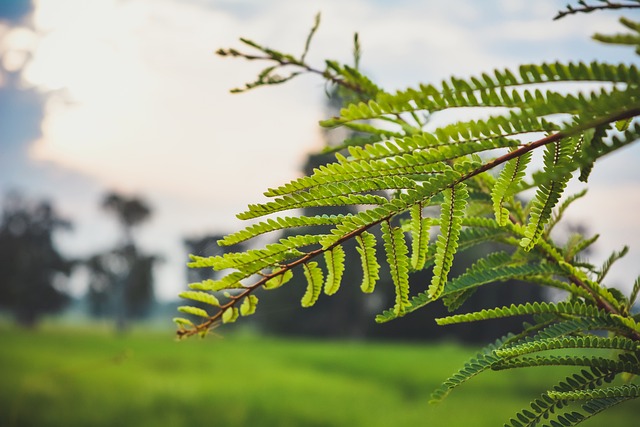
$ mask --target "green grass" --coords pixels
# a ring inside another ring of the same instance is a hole
[[[427,403],[430,392],[475,351],[454,345],[398,345],[371,343],[295,341],[232,336],[175,342],[170,334],[136,332],[124,337],[115,337],[111,333],[53,328],[31,333],[0,326],[0,426],[154,426],[254,426],[258,427],[279,426],[499,426],[555,380],[545,368],[482,375],[454,392],[444,403],[434,406]],[[592,420],[584,426],[610,425],[631,425],[638,412],[637,403],[628,403]]]

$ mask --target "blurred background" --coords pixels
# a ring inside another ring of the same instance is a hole
[[[398,1],[118,0],[0,0],[0,337],[0,425],[113,425],[184,425],[200,422],[216,425],[412,425],[425,420],[470,423],[463,413],[451,421],[445,409],[426,406],[428,393],[474,351],[465,345],[487,342],[520,323],[479,324],[477,329],[436,328],[432,320],[442,312],[418,314],[383,326],[372,322],[376,312],[393,305],[390,285],[367,297],[344,285],[337,298],[322,298],[311,311],[298,307],[304,287],[294,284],[262,299],[257,315],[236,328],[225,327],[225,340],[177,344],[171,341],[179,291],[210,273],[186,270],[189,253],[208,255],[219,253],[214,241],[244,225],[234,216],[249,204],[264,200],[261,193],[331,159],[314,153],[341,136],[321,130],[317,121],[335,113],[340,101],[327,98],[324,82],[314,76],[303,76],[283,85],[231,96],[229,90],[253,79],[261,65],[215,56],[217,48],[237,47],[242,36],[287,53],[300,54],[316,13],[322,12],[322,22],[307,59],[321,69],[325,58],[351,63],[353,32],[359,32],[363,52],[361,68],[388,90],[542,60],[638,62],[631,49],[599,45],[589,39],[594,32],[619,32],[617,12],[598,13],[551,20],[567,0],[456,2],[406,0]],[[578,228],[602,235],[590,255],[596,265],[627,243],[632,251],[609,273],[609,283],[627,291],[638,275],[639,227],[640,148],[635,146],[598,163],[590,180],[589,194],[570,209],[567,233]],[[472,425],[495,425],[528,402],[546,382],[533,375],[478,383],[465,396],[479,408],[497,400],[477,390],[493,390],[510,410],[495,408]],[[506,293],[488,289],[465,309],[551,297],[514,283]],[[236,372],[244,363],[254,367],[253,374]],[[458,264],[458,272],[477,255]]]

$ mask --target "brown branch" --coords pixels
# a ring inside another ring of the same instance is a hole
[[[362,87],[341,79],[327,70],[323,71],[315,68],[302,61],[294,59],[290,57],[283,57],[264,55],[251,55],[242,53],[234,49],[219,49],[216,53],[221,56],[226,56],[241,57],[248,60],[270,61],[274,61],[278,63],[280,67],[296,66],[308,73],[319,75],[333,84],[339,85],[359,95],[362,99],[366,99],[366,92]]]
[[[627,8],[630,9],[640,8],[637,0],[632,3],[614,3],[609,1],[605,1],[603,5],[589,5],[584,1],[580,1],[579,3],[582,7],[575,8],[570,5],[567,5],[567,9],[563,11],[559,11],[557,15],[552,19],[557,20],[569,15],[580,13],[588,13],[599,10],[614,10]]]

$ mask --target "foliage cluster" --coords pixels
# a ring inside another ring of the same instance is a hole
[[[345,269],[343,245],[354,240],[361,256],[362,292],[374,290],[382,267],[389,270],[395,289],[395,305],[377,316],[376,321],[385,323],[441,300],[452,312],[459,310],[480,286],[513,279],[564,291],[566,300],[552,303],[527,303],[451,315],[437,320],[441,325],[525,315],[533,316],[521,329],[487,346],[432,394],[434,402],[443,399],[451,390],[483,371],[554,365],[579,367],[509,420],[507,426],[575,425],[607,408],[640,396],[640,387],[634,380],[640,372],[640,318],[631,311],[640,290],[640,277],[628,295],[606,285],[605,278],[613,263],[627,253],[627,247],[612,254],[603,266],[593,266],[581,256],[598,238],[576,234],[562,245],[550,235],[569,206],[586,192],[565,196],[565,188],[573,176],[586,183],[596,160],[637,141],[640,135],[640,73],[635,65],[593,62],[525,64],[514,70],[504,69],[465,78],[452,77],[438,84],[423,84],[393,93],[386,92],[359,71],[360,43],[354,38],[354,66],[326,61],[324,70],[313,69],[304,59],[319,23],[317,18],[300,57],[279,52],[243,38],[243,43],[258,53],[248,54],[234,49],[220,50],[218,54],[270,62],[255,81],[236,91],[282,83],[305,71],[320,74],[350,102],[338,115],[321,123],[327,127],[343,126],[359,133],[332,149],[336,161],[284,185],[266,191],[269,202],[251,205],[237,217],[248,220],[269,217],[221,239],[220,245],[234,245],[277,230],[304,230],[259,248],[210,257],[193,257],[190,266],[228,271],[219,279],[194,283],[180,296],[207,305],[212,309],[184,305],[180,311],[204,319],[198,324],[186,318],[176,318],[179,336],[204,335],[211,328],[254,313],[257,303],[256,289],[276,289],[286,284],[295,274],[302,274],[308,283],[300,304],[309,308],[322,296],[338,292]],[[480,259],[459,277],[449,277],[455,254],[486,242],[498,242],[505,248]],[[488,118],[458,122],[432,129],[429,119],[436,113],[463,107],[490,113]],[[621,17],[626,33],[594,36],[597,41],[640,48],[640,23]],[[606,1],[593,5],[582,2],[559,13],[559,17],[604,8],[619,9],[621,5]],[[422,287],[410,286],[410,273],[429,268],[432,272],[431,282]],[[562,90],[567,82],[588,83],[593,89],[570,93]],[[354,214],[327,215],[325,209],[336,206],[354,206]],[[316,215],[281,214],[295,209],[316,210]],[[534,152],[541,152],[541,168],[531,161]],[[529,189],[535,195],[527,202],[522,194]],[[383,267],[376,254],[382,249],[386,263]],[[639,7],[638,1],[622,6]],[[372,230],[382,232],[379,240]]]

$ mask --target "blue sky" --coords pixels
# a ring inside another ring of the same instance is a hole
[[[350,62],[352,34],[359,31],[363,47],[362,65],[384,88],[397,89],[454,75],[463,76],[525,62],[563,60],[601,60],[638,62],[630,49],[600,45],[588,39],[593,32],[618,32],[617,14],[611,12],[570,17],[555,22],[551,19],[567,0],[427,1],[355,1],[227,0],[55,0],[1,1],[0,6],[0,193],[16,188],[32,197],[51,197],[63,214],[75,222],[75,231],[59,236],[60,246],[72,257],[111,248],[118,239],[117,226],[98,206],[104,192],[111,189],[146,197],[154,209],[154,218],[138,230],[138,238],[146,250],[163,254],[166,260],[157,270],[158,294],[163,300],[172,297],[185,285],[182,238],[212,232],[229,232],[242,225],[234,216],[249,204],[262,200],[261,191],[297,176],[306,154],[321,147],[322,137],[316,122],[323,118],[323,83],[315,77],[303,77],[282,87],[262,89],[242,95],[229,95],[228,90],[252,79],[260,68],[244,61],[219,58],[212,53],[220,47],[238,47],[238,37],[247,37],[281,50],[299,52],[317,11],[322,12],[322,23],[308,59],[320,66],[326,57]],[[603,234],[594,257],[602,260],[609,252],[629,243],[633,249],[611,276],[617,284],[630,283],[638,274],[638,249],[632,246],[640,237],[637,221],[640,149],[634,146],[596,167],[589,196],[575,205],[572,218]]]

